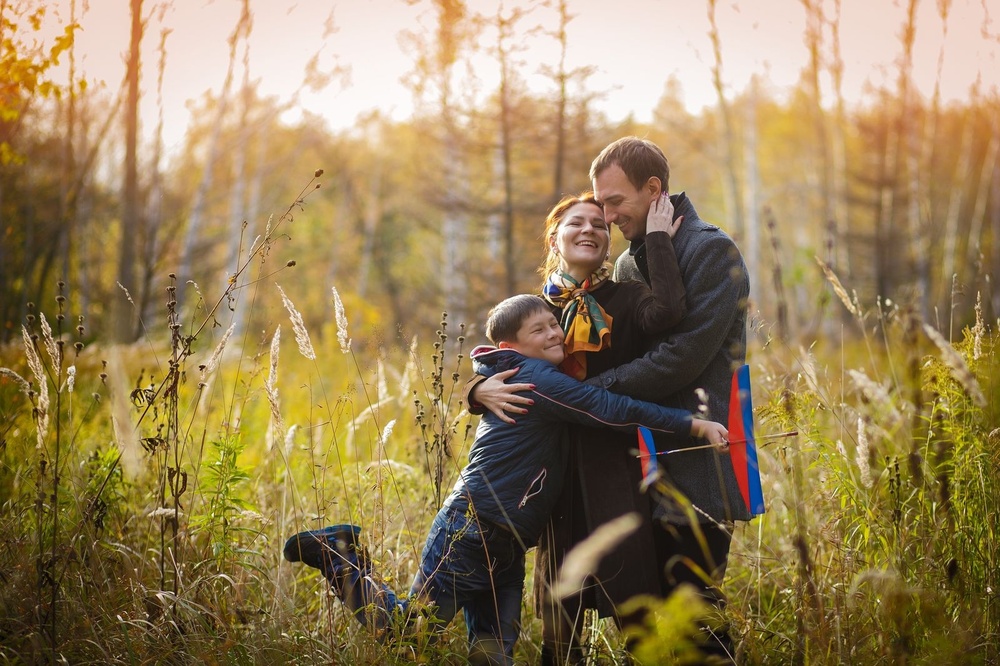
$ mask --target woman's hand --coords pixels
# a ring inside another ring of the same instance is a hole
[[[673,239],[680,225],[683,220],[683,216],[678,217],[677,220],[673,220],[674,208],[667,193],[663,192],[658,198],[651,203],[647,217],[646,232],[665,231]]]
[[[530,406],[534,403],[532,399],[519,393],[533,390],[535,385],[523,383],[508,384],[504,381],[514,375],[519,369],[519,367],[492,375],[475,386],[471,397],[507,424],[516,424],[515,420],[506,414],[527,414],[528,410],[520,405]]]

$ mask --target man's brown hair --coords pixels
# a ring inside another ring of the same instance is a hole
[[[669,170],[668,161],[661,149],[653,142],[633,136],[628,136],[619,139],[605,147],[592,163],[589,174],[592,181],[602,172],[613,165],[618,165],[631,183],[637,190],[642,188],[651,176],[658,178],[663,192],[668,192]]]

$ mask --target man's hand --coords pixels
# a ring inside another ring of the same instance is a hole
[[[673,239],[679,227],[683,220],[683,216],[679,216],[677,220],[673,220],[674,208],[669,198],[668,194],[664,192],[655,200],[651,203],[647,217],[647,232],[664,231]]]
[[[726,427],[719,423],[697,419],[692,420],[691,434],[696,437],[706,439],[710,443],[715,445],[720,450],[725,450],[728,446],[728,431]]]
[[[528,410],[520,405],[531,406],[534,402],[531,398],[517,393],[534,390],[535,386],[527,383],[506,384],[505,380],[513,376],[519,369],[519,367],[492,375],[475,386],[470,397],[508,424],[516,424],[515,420],[506,414],[527,414]]]

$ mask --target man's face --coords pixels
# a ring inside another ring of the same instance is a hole
[[[658,179],[651,179],[639,190],[633,186],[620,166],[616,164],[605,169],[597,175],[593,182],[593,187],[596,199],[603,204],[606,222],[617,225],[626,240],[632,241],[645,235],[647,217],[650,204],[655,196],[659,195]]]
[[[563,361],[565,354],[563,345],[564,333],[554,315],[548,311],[539,311],[526,318],[518,330],[515,342],[511,343],[500,342],[499,346],[512,348],[519,352],[526,357],[549,361],[555,366]]]

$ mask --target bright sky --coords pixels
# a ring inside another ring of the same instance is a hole
[[[411,94],[399,80],[412,66],[412,58],[403,51],[398,34],[407,29],[432,34],[435,19],[427,0],[414,7],[401,0],[250,0],[255,20],[250,45],[250,75],[260,81],[262,91],[286,101],[301,84],[305,63],[316,54],[327,69],[338,63],[351,69],[347,88],[334,83],[324,93],[303,95],[300,106],[325,118],[334,129],[349,128],[360,113],[376,108],[400,120],[412,111]],[[686,106],[693,111],[716,102],[710,74],[713,57],[708,36],[707,2],[692,0],[568,0],[575,19],[569,24],[570,66],[595,65],[599,70],[590,80],[590,90],[609,93],[598,105],[614,120],[630,115],[648,121],[670,75],[681,82]],[[144,42],[143,115],[146,132],[152,131],[156,118],[155,77],[160,31],[170,29],[163,97],[167,151],[179,146],[190,117],[186,102],[223,86],[228,60],[227,39],[237,22],[241,0],[173,0],[161,18],[154,13]],[[794,83],[808,60],[804,42],[805,14],[799,0],[718,0],[717,16],[723,51],[723,76],[729,94],[742,92],[752,74],[760,74],[777,94]],[[937,9],[940,0],[920,0],[914,70],[919,90],[928,97],[933,91],[939,55],[944,44],[941,86],[945,100],[965,99],[979,77],[983,93],[1000,90],[1000,8],[990,17],[985,0],[953,0],[946,41]],[[851,101],[863,101],[868,85],[894,85],[901,49],[899,39],[905,15],[904,0],[842,0],[841,50],[845,65],[845,93]],[[78,67],[90,80],[104,80],[114,89],[122,77],[129,36],[129,0],[89,0],[78,38]],[[549,39],[534,36],[525,40],[523,75],[536,90],[548,89],[536,75],[540,63],[556,64],[558,53]],[[553,29],[557,24],[552,10],[538,9],[522,25]],[[475,66],[489,88],[495,81],[495,64],[485,60]],[[501,0],[469,0],[472,9],[494,15]],[[57,0],[46,4],[66,21],[69,17],[70,0]],[[332,11],[336,33],[324,34]],[[145,0],[144,11],[151,12],[158,4]],[[527,0],[506,0],[506,6],[527,4]],[[834,0],[826,0],[827,12],[832,11]]]

